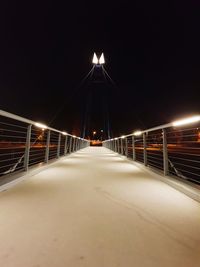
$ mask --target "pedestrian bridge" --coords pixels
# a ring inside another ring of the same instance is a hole
[[[187,119],[113,138],[103,141],[103,147],[89,147],[90,141],[50,127],[46,125],[0,110],[0,267],[83,267],[134,267],[199,267],[200,257],[200,135],[199,128],[200,116]],[[179,127],[188,123],[189,126]]]
[[[158,174],[146,170],[135,162],[131,162],[118,154],[104,147],[87,147],[62,158],[42,169],[37,173],[29,173],[29,177],[7,190],[0,193],[0,267],[7,267],[83,267],[112,267],[116,266],[125,267],[199,267],[200,257],[200,204],[186,195],[159,179]]]

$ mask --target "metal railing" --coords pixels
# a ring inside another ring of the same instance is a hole
[[[197,183],[200,183],[200,116],[195,116],[196,121],[188,125],[184,122],[191,121],[188,119],[179,121],[163,125],[149,129],[135,132],[135,133],[107,140],[103,142],[103,146],[108,148],[135,161],[141,162],[146,166],[159,170],[166,176],[172,175],[184,179],[190,180]]]
[[[60,158],[61,156],[65,156],[83,148],[89,146],[89,141],[85,139],[80,138],[47,126],[1,110],[0,111],[0,176],[2,177],[21,171],[28,171],[30,166],[38,164],[47,163],[51,160]]]

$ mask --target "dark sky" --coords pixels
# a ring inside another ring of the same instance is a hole
[[[50,1],[46,2],[38,1],[6,1],[0,9],[0,108],[37,121],[42,121],[55,127],[78,133],[78,129],[82,128],[84,109],[90,91],[85,86],[78,87],[79,83],[92,67],[91,60],[94,50],[98,53],[104,52],[106,60],[105,68],[118,86],[103,88],[93,84],[94,91],[92,101],[98,112],[93,114],[90,125],[91,130],[98,130],[103,127],[100,119],[101,107],[102,102],[109,104],[110,124],[113,135],[125,134],[137,128],[146,128],[165,123],[183,116],[199,112],[200,108],[200,52],[199,32],[200,26],[200,3],[196,0],[186,1],[95,1],[90,2],[80,1]],[[60,107],[64,108],[54,117]]]

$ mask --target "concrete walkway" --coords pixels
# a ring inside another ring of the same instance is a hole
[[[105,148],[87,148],[63,160],[7,191],[0,193],[0,267],[118,267],[200,267],[200,204],[162,182],[155,179],[140,169],[117,156]]]

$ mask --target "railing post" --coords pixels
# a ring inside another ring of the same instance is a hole
[[[31,134],[31,129],[32,125],[28,125],[27,131],[26,142],[25,152],[24,159],[24,167],[25,171],[28,171],[29,161],[30,150]]]
[[[117,152],[120,153],[120,143],[119,145],[120,142],[118,137],[117,142],[118,149],[117,147]]]
[[[79,139],[77,137],[76,142],[76,152],[78,149],[78,143]]]
[[[49,152],[50,138],[50,130],[48,130],[47,133],[46,149],[45,152],[45,163],[48,163],[49,157]]]
[[[72,150],[72,136],[70,136],[69,150],[69,154],[71,154]]]
[[[80,141],[78,137],[76,147],[76,151],[80,150],[79,149],[79,141]]]
[[[164,129],[162,130],[163,136],[163,162],[164,174],[166,177],[169,173],[168,157],[167,141],[167,138],[166,129]]]
[[[126,137],[125,140],[125,154],[127,158],[128,156],[128,137]]]
[[[123,156],[123,138],[121,138],[121,153]]]
[[[118,140],[114,139],[115,148],[115,152],[117,152],[117,141]]]
[[[61,134],[60,132],[58,138],[57,151],[57,158],[61,157],[60,156],[60,148],[61,138]]]
[[[64,150],[64,155],[68,154],[67,153],[67,145],[68,139],[68,135],[65,136]]]
[[[133,157],[133,161],[137,160],[136,159],[136,155],[135,146],[135,138],[133,134],[132,139],[132,149]]]
[[[75,145],[76,139],[77,138],[73,137],[73,153],[75,150]]]
[[[146,137],[146,133],[143,133],[143,145],[144,151],[143,155],[144,159],[144,165],[147,166],[147,146]]]

